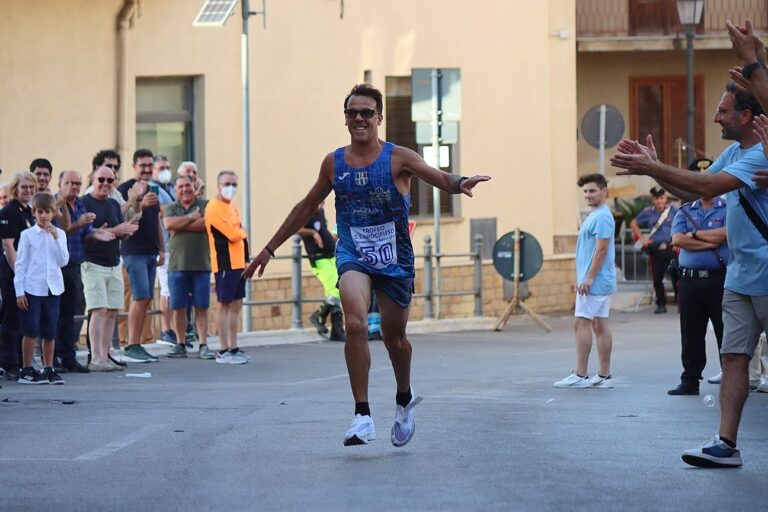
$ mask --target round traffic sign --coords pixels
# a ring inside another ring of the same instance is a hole
[[[519,281],[524,282],[535,276],[540,270],[543,264],[543,252],[539,243],[533,236],[526,232],[520,230],[520,272]],[[493,250],[493,262],[495,270],[505,279],[510,280],[514,280],[514,255],[515,233],[514,231],[505,234],[496,241]]]
[[[605,105],[605,147],[610,148],[617,144],[623,136],[625,127],[623,118],[618,109],[610,105]],[[600,104],[591,108],[583,117],[581,127],[582,134],[586,141],[592,146],[596,148],[600,148]]]

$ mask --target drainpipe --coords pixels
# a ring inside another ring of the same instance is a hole
[[[117,16],[117,29],[118,35],[116,43],[116,79],[117,93],[116,138],[115,148],[119,153],[128,148],[128,131],[127,127],[129,118],[127,96],[130,86],[128,72],[128,31],[134,23],[136,16],[140,14],[140,0],[125,0]]]

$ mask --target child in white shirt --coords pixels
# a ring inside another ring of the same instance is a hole
[[[68,263],[69,256],[65,232],[51,224],[56,211],[55,200],[50,193],[39,193],[32,199],[32,211],[37,224],[23,231],[19,241],[15,269],[14,283],[20,317],[20,332],[23,336],[22,349],[23,365],[17,382],[25,384],[64,384],[63,380],[53,369],[54,346],[59,313],[59,299],[64,290],[64,286],[61,268]],[[42,374],[32,367],[36,337],[42,337],[43,364],[44,368]]]

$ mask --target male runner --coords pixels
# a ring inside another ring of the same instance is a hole
[[[276,248],[305,225],[321,203],[334,189],[339,241],[336,254],[340,292],[347,336],[345,355],[355,406],[355,416],[344,438],[344,446],[365,444],[377,438],[368,401],[368,378],[370,366],[370,353],[367,341],[367,316],[372,290],[376,295],[380,306],[384,342],[392,362],[397,385],[395,422],[391,431],[392,444],[399,447],[409,443],[415,430],[412,407],[418,403],[410,388],[411,346],[405,334],[413,287],[414,257],[408,230],[411,178],[415,176],[449,193],[472,195],[472,190],[478,183],[489,180],[488,176],[461,177],[430,167],[416,152],[378,139],[378,129],[383,119],[382,93],[368,83],[354,86],[344,101],[345,121],[352,143],[327,155],[322,162],[318,178],[308,193],[293,209],[272,238],[245,270],[245,277],[251,277],[257,269],[260,277]]]

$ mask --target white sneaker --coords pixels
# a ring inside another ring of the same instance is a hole
[[[245,364],[251,361],[246,355],[239,351],[235,353],[230,353],[230,357],[228,361],[229,364]]]
[[[553,385],[558,388],[587,388],[592,387],[588,376],[581,377],[577,375],[574,371],[568,376],[564,380],[556,381]]]
[[[391,432],[391,442],[394,446],[399,447],[405,446],[412,438],[415,432],[415,422],[413,408],[421,402],[422,397],[417,397],[411,389],[412,397],[410,403],[404,407],[396,404],[395,420]]]
[[[765,376],[761,376],[760,384],[757,388],[756,391],[762,393],[768,393],[768,377]]]
[[[348,430],[346,431],[343,444],[346,446],[350,446],[366,444],[376,439],[376,434],[374,424],[371,416],[356,414]]]
[[[232,355],[228,350],[223,353],[218,353],[216,357],[216,363],[223,364],[227,364],[231,363]]]
[[[722,370],[721,372],[714,376],[707,379],[707,382],[711,384],[720,384],[722,379]]]
[[[612,375],[609,374],[607,377],[600,376],[599,374],[596,374],[589,380],[591,387],[596,388],[613,388],[613,380]]]

